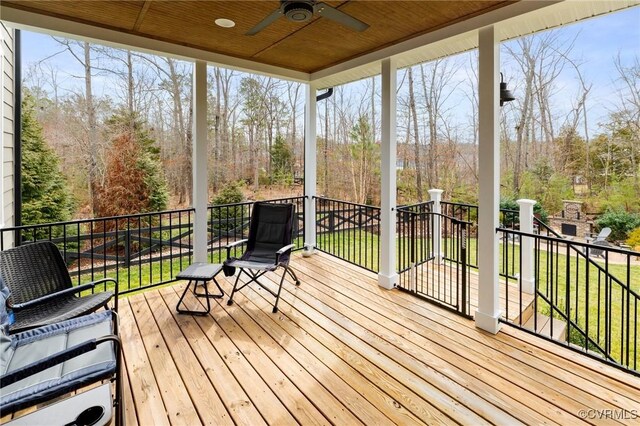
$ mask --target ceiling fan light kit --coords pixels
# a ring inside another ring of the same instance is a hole
[[[359,32],[366,30],[369,25],[338,9],[321,2],[317,2],[314,0],[299,0],[295,1],[289,0],[281,0],[279,8],[275,10],[245,34],[251,36],[255,35],[273,23],[283,15],[291,22],[302,23],[310,21],[316,13],[320,16],[326,18]]]
[[[311,19],[314,12],[313,6],[309,4],[301,2],[290,2],[284,5],[284,14],[286,18],[290,21],[295,22],[305,22]]]

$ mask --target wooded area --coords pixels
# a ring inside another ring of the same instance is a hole
[[[64,39],[56,39],[57,51],[27,66],[24,85],[48,146],[55,152],[74,202],[70,217],[91,217],[188,206],[191,200],[191,138],[192,118],[191,63]],[[616,88],[607,120],[595,127],[589,109],[600,100],[592,97],[593,84],[584,74],[589,65],[575,48],[576,38],[554,30],[502,43],[502,69],[517,99],[501,108],[501,145],[502,191],[504,198],[534,198],[550,213],[560,211],[562,199],[575,198],[585,201],[587,213],[595,214],[610,210],[640,213],[640,60],[637,54],[631,63],[612,51],[610,59],[616,74],[611,76]],[[301,84],[209,66],[209,185],[212,198],[230,184],[239,184],[249,199],[300,194],[303,170],[304,92]],[[477,50],[400,70],[398,76],[398,203],[425,201],[429,187],[445,189],[444,199],[476,203],[477,199],[478,162]],[[379,175],[380,85],[376,77],[334,88],[334,95],[318,103],[318,193],[330,197],[374,205],[379,203]],[[83,71],[79,76],[54,64],[53,58],[62,55]],[[113,200],[125,197],[136,202],[113,204]],[[134,189],[131,176],[145,183]],[[575,81],[567,87],[567,74]],[[128,154],[136,161],[124,161]],[[139,201],[152,196],[153,202]]]

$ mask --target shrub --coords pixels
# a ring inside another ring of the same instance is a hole
[[[225,207],[217,207],[224,205],[241,203],[245,200],[239,183],[230,183],[224,187],[212,200],[211,219],[212,227],[215,233],[222,233],[222,231],[230,231],[242,225],[238,222],[243,218],[248,218],[248,211],[247,206],[242,205]]]
[[[595,223],[598,230],[608,227],[612,230],[610,238],[611,240],[622,241],[627,239],[631,231],[640,226],[640,214],[629,213],[623,210],[609,210],[596,219]]]
[[[508,227],[512,227],[519,223],[519,214],[517,213],[506,212],[501,214],[501,221],[503,225]],[[519,211],[519,205],[515,199],[511,198],[503,198],[500,202],[500,210],[508,210]],[[540,203],[536,202],[533,209],[534,215],[543,223],[547,223],[548,217],[548,212],[544,209]]]
[[[633,250],[640,251],[640,227],[638,227],[629,233],[629,236],[627,240],[626,239],[626,244],[630,246]]]

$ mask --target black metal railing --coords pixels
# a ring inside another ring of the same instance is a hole
[[[239,203],[208,206],[208,242],[209,262],[214,263],[221,263],[226,257],[226,245],[237,240],[248,238],[249,224],[251,220],[253,201]],[[305,207],[304,202],[304,196],[265,200],[270,203],[290,203],[295,205],[295,217],[293,227],[293,242],[296,246],[294,251],[303,249]],[[242,254],[243,247],[237,247],[231,252],[234,257]]]
[[[468,236],[469,222],[424,209],[421,213],[414,208],[398,208],[397,216],[399,288],[444,306],[468,317],[470,313],[470,289],[468,255]]]
[[[54,242],[60,250],[65,260],[75,285],[108,277],[118,280],[120,295],[173,282],[177,274],[192,262],[193,238],[193,209],[178,210],[111,217],[89,219],[0,229],[0,250],[13,246],[17,240],[21,245],[44,240]],[[208,206],[208,241],[209,261],[218,263],[226,256],[225,244],[247,237],[253,202]],[[292,197],[266,201],[277,203],[293,203],[296,207],[296,219],[294,223],[294,241],[297,250],[302,249],[302,242],[304,218],[304,197]],[[107,284],[93,291],[103,291],[107,289]]]
[[[441,201],[440,204],[442,214],[469,223],[467,231],[468,235],[467,262],[469,267],[476,269],[478,268],[478,259],[477,228],[479,210],[477,205],[453,202]]]
[[[130,215],[79,220],[37,225],[32,225],[1,229],[0,235],[0,249],[4,250],[17,242],[24,244],[45,240],[55,243],[60,250],[76,285],[108,277],[118,280],[120,294],[131,292],[173,281],[180,270],[191,263],[193,209],[178,210]],[[94,290],[105,291],[106,287]]]
[[[379,268],[380,232],[380,207],[370,206],[322,197],[315,197],[316,217],[316,249],[339,258],[373,272],[378,272]]]
[[[640,322],[640,276],[638,272],[640,253],[621,249],[571,241],[554,235],[527,234],[513,229],[499,228],[497,231],[501,240],[511,242],[502,248],[507,252],[506,259],[513,264],[514,272],[506,275],[503,283],[507,296],[510,288],[517,287],[520,291],[505,298],[503,321],[551,340],[562,343],[571,348],[639,374],[640,359],[638,327]],[[523,239],[530,239],[533,254],[523,253]],[[525,271],[523,258],[533,256],[533,264],[529,272]],[[526,289],[528,280],[534,283]],[[541,230],[547,229],[543,223]]]

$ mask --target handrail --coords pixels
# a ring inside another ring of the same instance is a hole
[[[373,209],[379,210],[382,208],[379,206],[375,206],[364,204],[357,203],[348,201],[340,200],[332,198],[320,196],[313,196],[314,199],[319,200],[323,200],[335,202],[345,204],[352,206],[355,206],[368,208]]]
[[[622,254],[628,256],[640,256],[640,252],[596,245],[569,240],[562,238],[545,236],[537,234],[533,234],[511,229],[500,228],[496,228],[496,232],[505,232],[511,234],[554,242],[564,244],[574,249],[576,253],[591,261],[592,265],[599,269],[599,271],[611,277],[615,282],[629,290],[633,295],[640,298],[640,295],[630,288],[630,285],[625,284],[607,270],[587,256],[582,251],[575,249],[575,246],[581,246],[588,249],[593,249]]]
[[[399,207],[398,211],[400,211],[403,213],[415,215],[433,215],[440,216],[440,217],[452,220],[454,223],[461,224],[472,225],[473,223],[469,221],[462,220],[442,213],[430,212],[415,212],[407,210],[405,210],[405,208],[400,209]]]
[[[79,219],[59,222],[55,222],[39,224],[23,225],[15,227],[8,227],[2,228],[2,232],[9,231],[16,231],[35,228],[36,227],[45,227],[56,226],[75,225],[96,222],[101,222],[126,219],[131,218],[141,218],[147,216],[169,215],[183,213],[194,212],[195,208],[185,208],[187,209],[165,210],[166,211],[140,213],[128,215],[101,217],[83,219]]]

